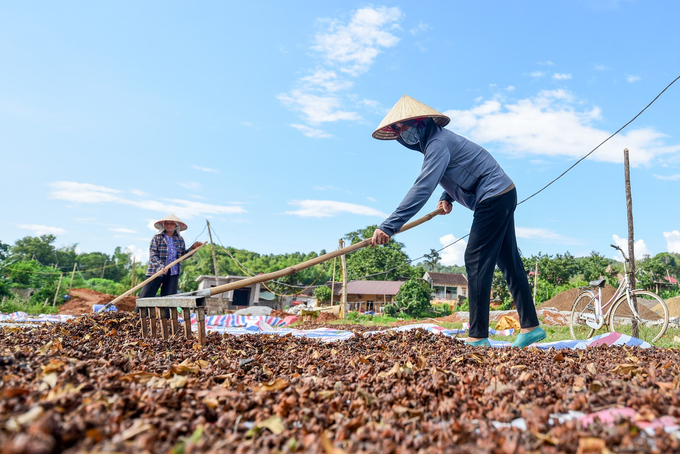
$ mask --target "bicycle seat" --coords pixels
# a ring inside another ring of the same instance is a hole
[[[592,281],[588,284],[593,287],[605,287],[606,279],[603,278],[603,279]]]

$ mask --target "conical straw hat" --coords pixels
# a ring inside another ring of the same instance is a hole
[[[443,127],[450,123],[450,118],[426,105],[404,94],[379,125],[372,135],[374,138],[382,140],[392,140],[397,138],[397,134],[389,127],[396,123],[423,117],[431,117],[438,126]]]
[[[153,226],[160,230],[164,230],[163,222],[166,221],[172,221],[178,223],[180,227],[180,231],[184,231],[188,228],[186,224],[173,214],[171,214],[158,221]]]

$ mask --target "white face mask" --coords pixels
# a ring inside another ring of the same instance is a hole
[[[409,145],[416,145],[419,141],[419,130],[415,127],[411,127],[406,130],[401,132],[400,135],[403,141]]]

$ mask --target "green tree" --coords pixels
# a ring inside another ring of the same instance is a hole
[[[423,277],[413,275],[414,271],[410,265],[408,256],[403,250],[405,245],[392,239],[385,245],[364,248],[347,255],[347,270],[348,280],[358,279],[375,280],[394,280],[405,277]],[[351,245],[372,237],[377,225],[374,225],[348,233],[344,238]]]
[[[403,313],[413,316],[427,316],[431,310],[431,304],[430,302],[433,291],[428,283],[421,279],[410,279],[403,283],[395,297],[395,303],[385,306],[384,310],[389,315],[394,316]]]
[[[544,280],[553,285],[558,286],[567,282],[579,272],[578,264],[575,258],[568,251],[563,255],[558,253],[554,256],[540,253],[536,256],[532,256],[528,259],[523,259],[526,271],[533,271],[535,264],[538,260],[538,274],[539,280]]]
[[[323,303],[331,301],[332,293],[331,289],[326,286],[320,286],[322,287],[317,287],[314,291],[314,295],[315,297],[318,301]]]
[[[10,245],[6,244],[1,241],[0,242],[0,262],[5,260],[9,257],[10,253]]]
[[[87,280],[94,278],[102,278],[102,272],[104,272],[104,278],[106,278],[106,269],[101,269],[106,265],[111,263],[110,257],[106,254],[101,252],[92,252],[88,253],[82,253],[77,256],[78,269],[82,270],[83,277]]]
[[[503,275],[503,274],[497,266],[494,271],[491,290],[493,297],[498,299],[503,302],[504,302],[511,297],[506,280]]]
[[[611,261],[602,255],[595,251],[592,251],[590,256],[585,257],[578,260],[578,267],[580,274],[582,274],[584,280],[589,282],[598,279],[602,276],[607,276],[606,268],[610,265]]]
[[[21,260],[30,260],[34,259],[43,265],[52,265],[56,264],[58,259],[55,248],[53,244],[56,240],[56,236],[49,234],[38,237],[27,236],[21,239],[17,240],[11,250],[12,254]]]
[[[441,259],[441,257],[438,251],[432,248],[430,253],[424,255],[424,263],[423,261],[424,268],[432,272]]]

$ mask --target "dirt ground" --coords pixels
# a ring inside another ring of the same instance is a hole
[[[170,340],[140,337],[139,319],[127,312],[111,312],[98,317],[84,317],[62,324],[0,329],[0,370],[3,375],[0,404],[0,453],[104,452],[137,453],[151,452],[318,453],[407,453],[476,452],[492,454],[642,452],[663,453],[680,452],[680,439],[659,427],[649,435],[643,428],[652,421],[680,422],[679,353],[677,349],[594,347],[584,351],[476,348],[454,339],[420,330],[355,337],[343,342],[322,343],[313,339],[262,335],[224,336],[211,332],[203,349],[181,335]],[[606,409],[627,410],[628,416],[559,420],[552,416],[576,411],[586,415]],[[510,426],[515,418],[523,418],[523,426]],[[359,325],[357,332],[376,329]]]
[[[562,311],[571,311],[573,303],[580,291],[577,287],[560,293],[549,300],[536,307],[542,309],[548,307],[552,307]],[[602,298],[603,302],[607,302],[612,297],[616,290],[616,288],[607,284],[602,290]]]
[[[92,306],[96,304],[105,304],[113,300],[116,296],[97,292],[93,290],[81,288],[79,289],[72,289],[71,293],[71,299],[59,307],[59,313],[69,315],[80,315],[92,313]],[[136,297],[128,296],[115,304],[119,311],[134,311],[135,305]]]
[[[675,317],[680,316],[680,296],[676,297],[665,300],[665,301],[668,308],[670,318],[671,317]]]

